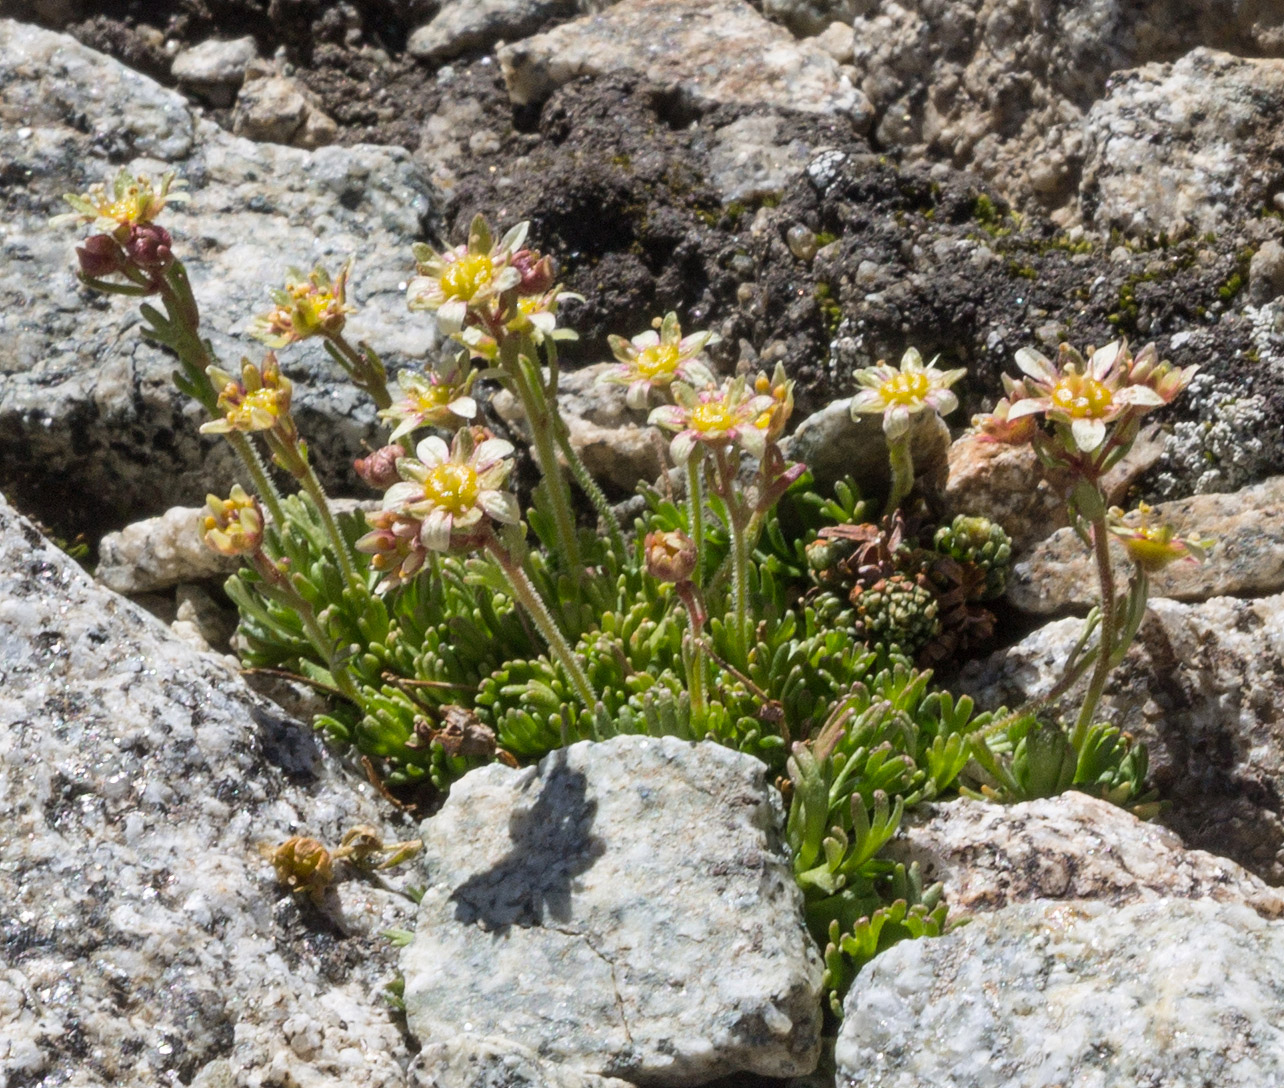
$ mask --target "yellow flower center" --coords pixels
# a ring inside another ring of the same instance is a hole
[[[879,393],[886,404],[921,404],[932,390],[931,382],[926,373],[919,371],[899,372],[879,386]]]
[[[637,371],[641,376],[651,380],[666,377],[673,377],[680,362],[680,354],[677,346],[661,344],[646,348],[639,352],[636,361]]]
[[[1113,395],[1111,390],[1100,381],[1086,376],[1072,373],[1066,375],[1054,386],[1050,398],[1055,408],[1075,419],[1106,417],[1113,407]]]
[[[688,422],[690,428],[702,433],[713,433],[733,430],[737,425],[737,417],[722,401],[713,401],[700,404],[689,413]]]
[[[425,498],[454,515],[460,515],[474,507],[481,488],[475,470],[470,466],[453,462],[446,462],[436,467],[423,483]]]
[[[440,286],[446,297],[469,301],[494,277],[494,263],[487,254],[467,254],[449,265],[440,276]]]
[[[410,394],[409,398],[416,409],[421,412],[434,410],[448,404],[452,399],[450,386],[438,384],[431,384],[427,386],[416,387]]]
[[[266,387],[253,391],[242,392],[238,386],[230,386],[220,399],[227,419],[235,429],[244,431],[260,429],[260,413],[265,412],[275,419],[281,414],[281,408],[278,389]]]

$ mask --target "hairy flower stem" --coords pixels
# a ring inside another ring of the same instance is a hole
[[[693,453],[687,462],[687,493],[690,535],[694,546],[696,557],[696,566],[693,579],[699,584],[704,553],[703,548],[704,537],[703,518],[703,496],[701,466],[702,458]]]
[[[341,333],[326,333],[325,346],[332,358],[345,370],[356,385],[370,396],[380,411],[391,407],[392,399],[387,388],[386,371],[381,361],[368,346],[360,350],[353,347]]]
[[[545,640],[550,651],[563,667],[584,705],[592,711],[597,702],[597,695],[567,641],[555,624],[547,607],[521,567],[493,534],[489,534],[484,543],[484,547],[500,566],[518,602],[531,618]]]
[[[337,557],[345,581],[356,590],[366,590],[366,583],[357,570],[351,549],[339,529],[325,491],[297,441],[297,435],[290,420],[287,434],[281,435],[276,428],[264,434],[276,461],[297,480],[316,507],[332,549]]]
[[[884,516],[891,516],[910,492],[914,482],[914,469],[908,433],[888,441],[888,447],[891,476],[891,484]]]
[[[692,581],[676,583],[675,589],[688,615],[689,629],[682,642],[682,656],[691,704],[692,722],[697,730],[702,730],[707,716],[707,703],[705,685],[705,655],[703,632],[706,615],[698,588]]]
[[[749,557],[748,523],[750,519],[744,497],[737,492],[736,483],[737,460],[728,450],[718,449],[715,454],[718,477],[718,493],[726,505],[729,534],[731,538],[732,590],[732,645],[737,657],[737,664],[743,667],[747,665],[750,644],[749,587],[748,573]]]
[[[1116,633],[1115,627],[1116,607],[1114,579],[1109,550],[1109,536],[1103,500],[1094,511],[1092,522],[1092,536],[1101,596],[1098,652],[1091,680],[1070,739],[1076,751],[1081,748],[1098,706],[1112,663]]]
[[[522,348],[534,348],[528,343],[519,344],[515,337],[504,339],[501,350],[501,364],[522,404],[532,435],[541,472],[544,478],[558,536],[560,556],[564,570],[577,572],[581,564],[578,540],[568,487],[558,457],[553,414],[545,397],[539,368]]]
[[[274,524],[280,532],[287,523],[280,494],[270,477],[258,451],[249,437],[239,432],[233,431],[224,436],[241,459],[250,475],[252,487],[267,508]]]

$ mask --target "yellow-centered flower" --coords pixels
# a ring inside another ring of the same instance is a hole
[[[203,520],[203,540],[213,551],[226,556],[237,556],[253,554],[261,547],[263,536],[263,515],[257,500],[246,493],[239,484],[233,486],[229,499],[223,500],[213,494],[207,495],[207,513]]]
[[[965,367],[941,372],[932,364],[924,366],[920,353],[911,346],[904,354],[898,368],[883,363],[856,371],[855,378],[862,387],[851,400],[851,411],[853,419],[863,414],[882,414],[885,434],[889,440],[898,439],[908,432],[912,415],[931,409],[940,415],[947,415],[957,407],[957,397],[948,389],[966,373]]]
[[[1193,540],[1177,536],[1172,525],[1151,523],[1152,508],[1142,502],[1136,510],[1127,514],[1120,508],[1113,508],[1109,511],[1108,530],[1123,546],[1134,564],[1147,573],[1153,574],[1178,561],[1202,562],[1213,542],[1209,540]]]
[[[755,394],[749,390],[743,377],[728,380],[720,389],[708,388],[697,391],[683,382],[675,382],[671,387],[676,403],[655,408],[650,414],[649,423],[677,433],[669,446],[674,464],[685,465],[697,447],[720,448],[736,445],[758,459],[765,451],[769,428],[757,426],[763,415],[775,410],[776,402],[771,394]]]
[[[279,365],[274,355],[269,352],[261,369],[246,359],[242,359],[242,375],[240,381],[219,368],[211,366],[207,372],[215,387],[220,390],[217,404],[223,414],[221,418],[207,422],[200,427],[201,433],[253,432],[270,430],[284,417],[289,415],[292,393],[292,383],[280,373]]]
[[[427,373],[403,371],[396,377],[401,395],[390,407],[379,412],[379,417],[396,424],[388,439],[393,442],[406,434],[427,426],[455,429],[473,419],[477,413],[477,404],[469,392],[477,373],[467,367],[467,357],[465,352],[436,370]]]
[[[70,222],[92,223],[97,229],[113,233],[122,243],[128,235],[129,228],[152,222],[168,204],[186,201],[189,195],[178,191],[186,184],[172,172],[163,173],[156,185],[147,174],[132,175],[123,167],[116,175],[109,188],[101,183],[94,184],[84,194],[65,194],[63,199],[75,210],[53,217],[50,222],[54,225]]]
[[[319,335],[336,335],[342,331],[348,314],[356,311],[346,301],[346,287],[351,268],[349,259],[333,280],[319,264],[306,276],[297,269],[291,269],[285,289],[275,289],[270,293],[276,305],[269,313],[253,318],[250,329],[251,335],[273,348],[283,347],[291,343]]]
[[[418,274],[406,289],[409,309],[435,312],[439,327],[447,335],[456,335],[465,327],[471,310],[475,319],[489,315],[489,306],[501,294],[519,287],[522,282],[522,271],[513,262],[525,239],[529,223],[521,223],[510,230],[496,243],[483,217],[478,215],[471,224],[467,244],[451,248],[439,253],[422,244],[414,246]]]
[[[704,350],[721,339],[714,333],[706,331],[695,332],[683,337],[676,313],[668,312],[660,323],[659,331],[648,330],[628,340],[618,335],[608,335],[608,341],[619,364],[601,376],[600,382],[627,385],[626,402],[631,409],[641,410],[647,407],[652,390],[666,390],[677,380],[697,389],[713,386],[716,382],[704,359]]]

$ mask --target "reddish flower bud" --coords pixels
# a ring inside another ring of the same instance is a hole
[[[131,226],[125,248],[130,258],[140,268],[150,271],[159,271],[168,267],[173,259],[172,248],[172,238],[166,229],[154,223],[148,222]]]
[[[552,260],[548,256],[541,257],[537,252],[523,248],[512,255],[511,264],[522,275],[518,290],[520,295],[532,295],[541,294],[551,289],[555,280],[555,271]]]
[[[84,245],[76,248],[81,274],[89,278],[103,278],[113,273],[120,272],[125,266],[126,256],[120,245],[109,234],[98,234],[86,239]]]
[[[384,491],[401,480],[396,463],[407,454],[403,447],[395,443],[378,449],[368,456],[354,461],[354,468],[360,478],[373,489]]]
[[[645,542],[645,562],[647,572],[661,582],[680,583],[689,581],[696,567],[698,558],[694,542],[686,534],[678,531],[648,533]]]

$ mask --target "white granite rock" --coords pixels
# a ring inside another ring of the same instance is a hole
[[[1170,525],[1179,536],[1214,541],[1203,563],[1180,561],[1151,576],[1152,594],[1192,602],[1222,595],[1259,596],[1284,590],[1284,477],[1277,477],[1231,494],[1200,495],[1155,506],[1152,523]],[[1063,528],[1042,542],[1014,566],[1008,582],[1007,599],[1016,607],[1037,615],[1053,614],[1074,607],[1086,608],[1096,602],[1096,564],[1082,540],[1069,528]],[[1121,544],[1111,541],[1116,577],[1122,585],[1132,568]]]
[[[406,152],[394,148],[332,147],[310,152],[240,139],[193,115],[183,98],[65,36],[0,19],[0,156],[25,183],[15,191],[0,231],[0,332],[8,348],[0,362],[0,481],[35,512],[68,512],[88,527],[96,516],[122,521],[226,489],[236,470],[225,444],[197,436],[201,413],[171,387],[172,359],[140,338],[135,307],[126,299],[96,297],[76,284],[74,248],[84,233],[46,225],[48,216],[66,210],[60,195],[109,179],[122,164],[155,174],[172,167],[189,181],[190,203],[168,208],[162,218],[187,264],[214,348],[230,366],[245,352],[260,358],[263,348],[243,335],[251,317],[269,306],[268,288],[283,282],[288,268],[324,261],[332,271],[351,254],[356,256],[351,293],[361,311],[351,318],[351,337],[369,340],[391,365],[429,352],[437,338],[431,320],[407,318],[401,285],[410,266],[409,246],[433,214],[434,192]],[[323,355],[296,348],[281,352],[284,369],[294,379],[298,416],[321,472],[346,479],[364,441],[379,444],[373,408]]]
[[[440,10],[430,22],[414,31],[407,41],[407,53],[423,59],[449,58],[469,51],[488,49],[497,42],[519,40],[529,35],[550,19],[575,15],[584,9],[579,0],[443,0]]]
[[[224,557],[205,546],[201,537],[205,508],[175,507],[156,517],[133,523],[120,532],[109,533],[102,538],[99,548],[99,563],[94,575],[108,588],[122,594],[141,593],[170,588],[180,583],[229,575],[239,567],[240,561],[235,557]]]
[[[395,974],[394,955],[381,930],[407,924],[414,907],[407,898],[365,884],[342,869],[320,912],[283,891],[257,849],[301,833],[334,845],[355,824],[373,824],[388,840],[406,839],[409,827],[392,828],[371,787],[324,751],[310,730],[266,708],[220,660],[190,650],[139,609],[98,585],[0,501],[0,1083],[92,1086],[168,1084],[402,1088],[410,1055],[401,1029],[380,993]]]
[[[519,104],[543,101],[558,87],[578,77],[624,71],[635,72],[701,111],[723,103],[783,108],[810,113],[847,115],[859,120],[868,120],[868,101],[840,72],[830,54],[806,41],[796,41],[786,30],[766,20],[743,0],[624,0],[603,12],[587,16],[497,50],[511,99]]]
[[[858,976],[847,997],[836,1052],[839,1088],[1098,1088],[1151,1085],[1169,1088],[1262,1088],[1284,1082],[1284,923],[1267,921],[1245,906],[1205,900],[1162,899],[1114,909],[1102,902],[1029,903],[988,914],[940,939],[901,942],[880,956]]]
[[[215,106],[227,106],[231,104],[245,77],[246,70],[258,56],[257,44],[252,35],[230,40],[211,39],[176,54],[171,66],[171,75],[180,85],[188,88]]]
[[[671,738],[622,737],[599,744],[579,743],[522,772],[494,764],[460,780],[442,811],[424,824],[426,888],[414,940],[402,956],[410,1030],[425,1043],[460,1036],[509,1041],[574,1070],[659,1085],[688,1085],[740,1070],[781,1077],[812,1071],[820,1049],[820,958],[801,920],[801,901],[780,841],[783,811],[757,760],[709,743],[694,745]]]
[[[535,1052],[519,1046],[510,1040],[460,1036],[449,1041],[425,1045],[408,1070],[408,1085],[412,1088],[632,1088],[626,1081],[578,1071],[545,1059]]]
[[[1277,119],[1284,106],[1284,59],[1247,59],[1199,47],[1173,64],[1150,64],[1112,79],[1108,92],[1092,106],[1084,122],[1085,158],[1082,197],[1086,217],[1100,229],[1118,228],[1132,233],[1153,234],[1163,230],[1171,236],[1219,230],[1246,214],[1254,214],[1271,195],[1284,142]]]
[[[931,805],[907,815],[899,835],[888,848],[888,857],[920,865],[925,883],[943,882],[951,912],[988,912],[1035,899],[1098,900],[1114,906],[1145,899],[1176,898],[1245,903],[1267,918],[1284,917],[1284,895],[1229,860],[1198,850],[1187,850],[1174,832],[1151,822],[1144,822],[1117,806],[1073,790],[1055,797],[1008,805],[962,799]]]
[[[1109,679],[1099,717],[1113,721],[1148,745],[1152,778],[1171,806],[1160,816],[1188,845],[1230,858],[1273,884],[1284,883],[1284,820],[1275,797],[1284,765],[1284,595],[1249,600],[1218,597],[1194,605],[1154,598],[1133,647]],[[1016,706],[1026,698],[1044,694],[1059,680],[1067,655],[1082,631],[1082,619],[1072,618],[1049,623],[1011,647],[964,669],[954,689],[974,695],[981,707]],[[1077,708],[1085,680],[1065,700],[1066,709]]]
[[[292,77],[273,75],[249,80],[238,95],[233,113],[233,132],[251,139],[312,149],[333,143],[338,134],[338,125],[324,112],[320,100],[300,81]]]

